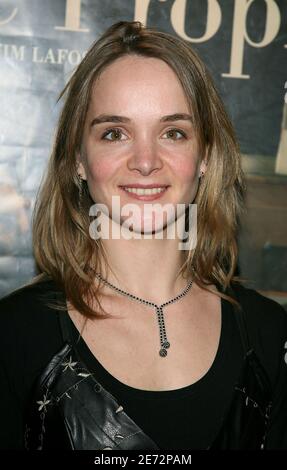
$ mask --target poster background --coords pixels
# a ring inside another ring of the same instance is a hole
[[[73,70],[94,40],[111,24],[120,20],[139,20],[148,25],[182,37],[196,49],[209,68],[233,122],[240,145],[244,167],[248,176],[248,212],[243,221],[240,237],[240,257],[239,268],[242,275],[248,279],[251,286],[284,300],[284,295],[287,291],[287,182],[287,177],[275,173],[276,158],[282,137],[285,84],[287,80],[287,0],[252,0],[247,8],[247,0],[104,0],[11,0],[0,2],[0,223],[0,297],[32,277],[35,273],[31,242],[31,215],[36,194],[52,145],[54,129],[61,104],[57,104],[57,98]]]

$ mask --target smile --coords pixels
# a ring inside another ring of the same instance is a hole
[[[169,188],[166,186],[150,188],[129,187],[121,186],[120,188],[130,195],[131,197],[142,200],[146,200],[146,201],[150,200],[157,199],[162,196],[162,194]]]
[[[165,190],[167,188],[155,188],[151,189],[135,188],[124,188],[126,187],[122,188],[126,191],[134,193],[140,195],[147,195],[156,194],[161,192]]]

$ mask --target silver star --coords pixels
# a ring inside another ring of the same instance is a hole
[[[52,400],[47,400],[47,395],[45,394],[42,401],[37,401],[37,405],[38,404],[40,405],[38,409],[38,411],[40,411],[44,408],[45,412],[46,410],[46,405],[48,405],[51,401]]]
[[[74,371],[74,368],[77,364],[77,362],[72,362],[72,358],[70,355],[69,361],[64,363],[62,363],[62,365],[64,368],[63,372],[65,372],[68,368],[73,371]]]

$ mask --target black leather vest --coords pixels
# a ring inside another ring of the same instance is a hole
[[[63,348],[56,354],[45,368],[37,384],[26,422],[25,447],[30,450],[35,449],[41,450],[56,449],[100,450],[108,449],[121,450],[149,450],[160,449],[157,445],[126,413],[120,403],[99,383],[94,375],[87,370],[78,354],[77,348],[70,335],[68,314],[64,312],[59,314],[65,344]],[[236,316],[245,353],[242,368],[233,393],[231,404],[223,420],[221,428],[215,440],[207,449],[264,449],[271,407],[271,387],[266,373],[250,345],[243,310],[235,308],[234,312]]]

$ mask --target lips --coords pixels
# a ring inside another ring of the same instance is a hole
[[[126,195],[132,199],[140,200],[145,201],[150,201],[161,198],[166,192],[168,190],[168,186],[164,185],[157,185],[153,184],[147,185],[138,185],[134,184],[136,185],[130,185],[120,186],[120,189],[125,192]],[[136,192],[132,192],[131,189],[138,190],[139,193],[146,189],[150,190],[155,189],[163,189],[160,191],[155,191],[154,193],[150,194],[139,194]]]
[[[128,184],[126,185],[121,185],[120,188],[136,188],[149,189],[158,188],[162,188],[162,187],[166,188],[170,185],[160,184]]]

